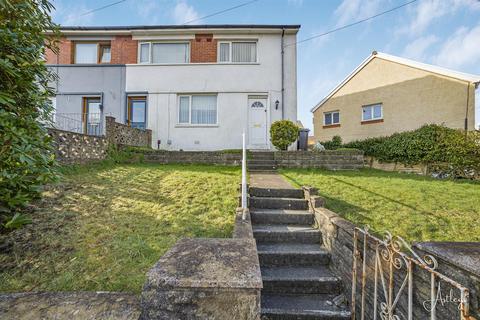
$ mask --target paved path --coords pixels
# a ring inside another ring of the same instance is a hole
[[[255,187],[261,188],[290,189],[293,187],[284,177],[279,174],[275,172],[250,172],[250,186]]]

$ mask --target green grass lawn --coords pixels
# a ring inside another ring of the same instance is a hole
[[[375,231],[379,233],[389,230],[394,235],[399,235],[410,241],[480,241],[480,183],[465,181],[446,181],[409,174],[391,173],[376,170],[366,169],[358,171],[333,171],[300,169],[298,170],[281,170],[282,174],[296,186],[307,185],[318,187],[320,195],[326,197],[326,207],[360,226],[368,225]]]
[[[37,209],[32,215],[34,223],[7,235],[0,235],[0,243],[7,241],[14,243],[13,250],[6,254],[0,252],[0,291],[28,291],[32,290],[61,291],[79,290],[140,291],[145,279],[145,274],[166,250],[182,237],[231,237],[238,194],[237,189],[241,173],[240,168],[209,166],[196,166],[136,164],[106,167],[96,166],[87,166],[65,174],[61,182],[47,190]]]

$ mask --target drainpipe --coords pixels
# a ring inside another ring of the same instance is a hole
[[[464,125],[465,135],[467,134],[468,128],[468,117],[469,99],[469,93],[470,83],[467,83],[467,92],[466,105],[465,114]]]
[[[281,118],[283,121],[284,117],[284,90],[285,92],[284,85],[284,38],[285,30],[286,29],[282,28],[281,45],[281,100],[282,106],[281,104],[282,118]]]

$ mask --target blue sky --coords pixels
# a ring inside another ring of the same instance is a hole
[[[375,50],[445,67],[464,72],[480,75],[480,0],[419,0],[413,4],[365,23],[319,38],[298,45],[298,115],[304,126],[312,128],[312,115],[309,110],[371,53]],[[306,38],[358,20],[399,5],[408,1],[402,0],[260,0],[238,9],[203,20],[195,21],[196,24],[301,24],[302,28],[298,34],[298,40]],[[80,14],[116,1],[110,0],[55,0],[54,20],[64,25],[132,25],[179,24],[246,2],[246,0],[129,0],[114,6],[85,16]],[[480,88],[478,88],[476,103],[476,123],[480,124]]]

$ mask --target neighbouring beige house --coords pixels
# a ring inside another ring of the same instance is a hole
[[[398,132],[416,129],[425,124],[442,124],[448,127],[469,130],[475,129],[475,91],[480,82],[480,76],[462,73],[374,51],[368,58],[361,63],[358,67],[311,110],[314,117],[314,135],[316,141],[322,141],[331,140],[333,136],[338,135],[346,142],[372,137],[385,136]]]

